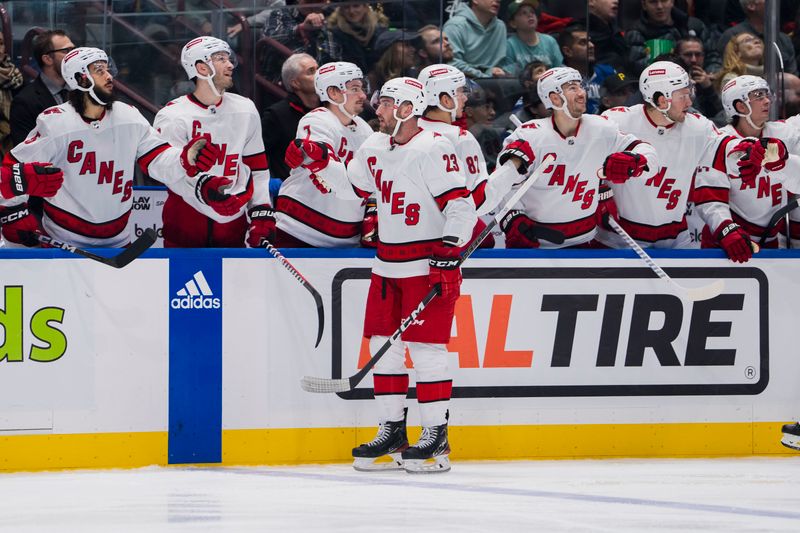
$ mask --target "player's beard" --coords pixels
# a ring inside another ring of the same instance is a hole
[[[216,87],[219,92],[226,91],[230,89],[233,85],[233,81],[232,77],[225,77],[222,73],[218,73],[212,80]]]
[[[386,134],[391,135],[394,131],[395,126],[397,121],[395,119],[391,124],[385,121],[380,121],[379,128],[380,132]]]
[[[111,109],[113,103],[116,99],[116,92],[113,86],[109,91],[96,85],[93,89],[96,95],[101,101],[105,102],[105,106],[107,109]]]

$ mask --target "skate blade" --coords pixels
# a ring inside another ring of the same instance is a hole
[[[391,460],[386,460],[387,456],[376,458],[354,458],[353,467],[356,471],[365,472],[387,471],[398,470],[403,470],[404,463],[399,452],[388,456]]]
[[[444,473],[450,471],[451,468],[448,456],[444,455],[425,460],[419,459],[406,459],[404,462],[404,467],[407,473],[414,474]]]
[[[800,451],[800,437],[793,435],[787,434],[783,434],[783,439],[782,437],[781,443],[786,447],[791,449]]]

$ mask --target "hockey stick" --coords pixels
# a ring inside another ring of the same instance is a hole
[[[319,345],[323,334],[324,324],[324,308],[322,298],[318,292],[298,270],[266,239],[262,239],[262,246],[266,248],[269,253],[278,260],[311,294],[315,302],[317,308],[318,322],[318,330],[315,348]]]
[[[794,209],[798,207],[798,198],[793,198],[788,203],[777,210],[773,215],[767,225],[758,242],[763,245],[772,229],[778,224],[781,219]]]
[[[48,245],[54,248],[59,248],[68,252],[88,258],[118,269],[124,267],[140,256],[157,241],[156,232],[151,228],[147,228],[140,237],[135,240],[119,254],[111,257],[104,257],[55,239],[37,232],[30,232],[40,243]]]
[[[332,379],[306,376],[301,379],[301,388],[307,392],[322,393],[338,393],[353,390],[364,378],[389,349],[427,306],[438,294],[438,287],[434,287],[429,292],[389,338],[376,352],[360,371],[348,378]],[[495,214],[493,219],[462,253],[459,262],[459,267],[474,252],[497,224],[520,200],[535,181],[539,178],[555,159],[554,155],[548,154],[541,162],[539,166],[519,188],[509,201]]]
[[[718,280],[704,287],[692,288],[684,287],[676,282],[659,267],[653,260],[618,223],[613,217],[608,217],[608,222],[614,230],[658,276],[660,278],[669,283],[687,298],[692,301],[699,301],[711,299],[721,294],[725,286],[723,280]]]

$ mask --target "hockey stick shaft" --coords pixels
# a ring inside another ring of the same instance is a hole
[[[39,242],[54,248],[58,248],[77,255],[88,258],[115,268],[122,268],[140,256],[155,243],[157,237],[155,231],[151,228],[147,228],[140,237],[135,240],[127,247],[115,256],[109,257],[105,257],[88,251],[37,232],[31,232]]]
[[[403,320],[398,328],[357,373],[348,378],[338,379],[317,378],[305,376],[301,381],[301,387],[306,391],[319,393],[346,392],[354,389],[365,377],[402,334],[424,310],[427,306],[438,294],[438,287],[433,287],[412,312]],[[509,211],[517,204],[532,185],[550,166],[556,156],[548,155],[541,162],[539,166],[528,179],[521,184],[516,192],[496,214],[483,230],[462,253],[459,262],[459,267],[473,253]]]
[[[758,242],[763,245],[774,227],[791,211],[798,207],[798,198],[792,198],[788,203],[777,210],[773,215],[767,225]]]
[[[280,251],[276,248],[266,239],[262,239],[262,246],[286,268],[311,294],[316,304],[318,321],[318,329],[315,347],[318,347],[322,337],[324,328],[324,308],[322,298],[320,294],[306,278],[282,255]]]

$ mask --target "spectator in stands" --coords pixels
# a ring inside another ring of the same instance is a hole
[[[732,37],[725,46],[723,57],[723,66],[716,79],[716,87],[719,93],[726,83],[734,78],[745,74],[763,77],[764,73],[764,41],[753,33],[741,32]]]
[[[420,40],[416,33],[412,33],[401,30],[392,30],[382,33],[376,43],[376,51],[380,52],[380,57],[368,75],[371,88],[377,91],[387,81],[394,78],[403,76],[416,77],[418,70],[416,62],[418,57],[417,50]]]
[[[254,29],[258,28],[262,29],[266,26],[270,16],[275,9],[280,9],[285,7],[285,0],[263,0],[262,10],[255,14],[246,18],[246,20],[249,26]],[[227,34],[229,39],[235,38],[244,28],[240,22],[228,27],[227,28]]]
[[[723,33],[717,44],[717,50],[721,53],[725,51],[726,46],[733,36],[743,33],[748,33],[760,39],[763,44],[764,38],[764,24],[765,0],[741,0],[741,5],[745,13],[746,20],[730,28]],[[785,73],[798,74],[795,51],[790,38],[786,34],[779,32],[777,36],[776,43],[782,55]],[[706,48],[708,51],[708,44]]]
[[[445,63],[450,63],[453,59],[453,51],[448,38],[437,26],[432,25],[428,25],[421,28],[418,32],[421,42],[418,52],[419,59],[418,63],[420,69],[432,64]]]
[[[597,114],[600,104],[600,87],[604,79],[616,71],[611,65],[595,63],[594,46],[589,38],[585,27],[575,24],[568,27],[559,35],[558,40],[564,60],[564,66],[568,66],[580,72],[584,79],[587,100],[586,107],[586,114]]]
[[[22,75],[7,53],[3,36],[0,33],[0,155],[4,155],[9,150],[13,147],[10,135],[11,130],[10,123],[10,111],[12,103],[13,94],[18,88],[22,86],[23,80]]]
[[[719,70],[721,66],[720,55],[714,47],[713,36],[703,22],[674,7],[674,0],[642,0],[642,13],[639,21],[625,33],[625,39],[629,49],[629,62],[633,72],[637,75],[660,54],[671,52],[674,48],[675,42],[684,37],[693,36],[700,38],[705,45],[706,53],[704,65],[705,70],[712,72]]]
[[[532,96],[531,91],[535,94],[537,86],[538,79],[543,75],[547,68],[543,62],[538,60],[534,60],[527,64],[522,70],[519,76],[519,80],[523,93],[515,103],[511,110],[511,114],[515,115],[519,118],[521,118],[522,109],[525,105],[525,101],[526,95],[530,101]],[[517,127],[515,126],[511,128],[512,131]],[[547,109],[542,107],[545,111]]]
[[[340,51],[339,60],[356,64],[363,72],[367,72],[380,57],[382,51],[376,49],[376,44],[378,39],[386,29],[388,25],[388,19],[381,13],[376,12],[370,5],[365,3],[350,3],[340,6],[329,16],[327,24]]]
[[[600,92],[601,98],[601,102],[599,110],[600,113],[608,109],[629,105],[631,98],[637,90],[638,84],[638,79],[629,76],[622,72],[617,73],[607,76],[601,85]]]
[[[726,122],[721,101],[714,85],[714,75],[709,73],[703,68],[704,60],[704,44],[698,37],[688,36],[677,41],[675,50],[676,62],[684,68],[694,82],[695,96],[693,104],[694,109],[714,121],[716,125],[723,126]]]
[[[494,104],[489,94],[483,89],[479,87],[474,87],[471,92],[464,107],[464,114],[467,128],[477,140],[480,146],[487,164],[487,169],[491,172],[495,169],[496,160],[502,146],[502,141],[498,130],[494,127],[493,122],[495,115]]]
[[[539,9],[539,0],[514,0],[508,7],[508,24],[516,33],[507,38],[506,57],[503,66],[504,70],[511,74],[518,75],[525,65],[534,60],[542,61],[549,68],[563,65],[563,59],[556,40],[552,36],[537,32]]]
[[[40,75],[17,94],[12,101],[10,113],[11,141],[16,145],[23,141],[36,124],[36,118],[41,112],[49,107],[63,103],[67,100],[68,89],[61,74],[61,63],[65,55],[75,48],[68,35],[62,30],[48,30],[33,38],[33,55],[41,71]]]
[[[523,93],[522,100],[522,106],[517,110],[513,114],[523,123],[531,120],[549,117],[551,112],[545,107],[540,98],[535,86]],[[517,126],[510,121],[506,126],[508,130],[513,131]]]
[[[588,0],[589,15],[588,22],[589,37],[595,46],[595,55],[598,62],[612,65],[617,70],[624,69],[628,54],[628,48],[623,34],[620,29],[617,21],[618,7],[618,0]]]
[[[444,24],[443,31],[447,36],[453,49],[454,58],[450,63],[468,76],[475,78],[490,77],[503,77],[508,74],[499,66],[505,59],[507,35],[505,25],[497,17],[500,4],[499,0],[470,0],[469,4],[461,4],[448,21]]]
[[[314,87],[314,76],[318,68],[316,60],[308,54],[301,53],[290,56],[282,66],[282,83],[288,94],[285,98],[267,108],[262,118],[262,135],[270,166],[270,191],[272,198],[276,197],[281,182],[289,176],[290,170],[283,159],[288,145],[295,138],[298,123],[305,114],[319,106],[320,101]]]

